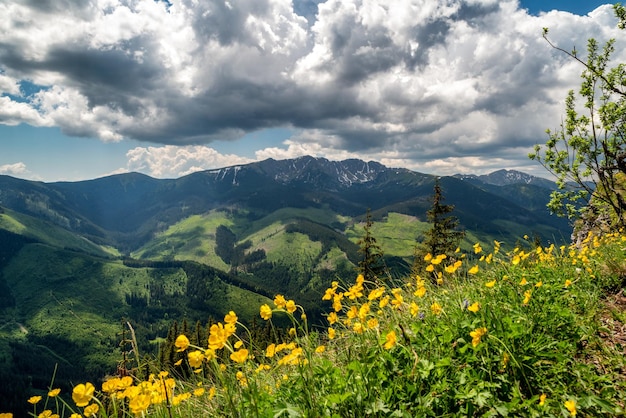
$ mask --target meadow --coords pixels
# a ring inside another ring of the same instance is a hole
[[[200,340],[191,333],[175,335],[175,362],[165,370],[156,360],[132,354],[125,369],[98,382],[80,382],[67,392],[56,386],[52,375],[47,392],[26,395],[33,417],[160,417],[164,418],[220,416],[241,417],[397,417],[510,416],[545,417],[624,415],[626,396],[626,368],[623,339],[626,310],[619,303],[626,275],[626,234],[589,235],[579,246],[536,246],[528,239],[509,251],[502,250],[499,242],[477,243],[468,251],[459,251],[453,256],[427,254],[425,271],[399,279],[382,278],[370,284],[361,276],[336,278],[320,298],[326,317],[324,326],[311,325],[301,305],[280,295],[258,307],[258,320],[270,329],[268,337],[260,339],[232,311],[210,327],[208,338]],[[292,326],[283,334],[271,324],[287,319]],[[12,417],[11,411],[0,411],[0,418]]]

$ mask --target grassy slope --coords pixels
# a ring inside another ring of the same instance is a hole
[[[306,219],[319,223],[345,229],[345,235],[350,241],[357,243],[363,234],[362,224],[352,223],[350,218],[340,216],[330,210],[309,208],[305,209],[284,208],[252,222],[245,216],[216,210],[203,215],[195,215],[181,221],[167,229],[144,247],[132,254],[140,258],[164,259],[173,258],[181,260],[188,259],[195,260],[222,270],[228,270],[229,266],[215,254],[215,229],[220,225],[226,225],[237,235],[240,243],[250,240],[252,244],[248,252],[260,249],[265,250],[268,261],[281,263],[301,272],[312,271],[332,266],[330,260],[341,261],[346,259],[336,247],[332,254],[321,254],[322,244],[302,234],[285,232],[286,225],[298,219]],[[422,240],[430,225],[412,216],[391,212],[382,221],[374,222],[371,232],[383,250],[385,255],[401,257],[411,264],[416,241]],[[503,238],[477,233],[468,229],[460,247],[469,251],[474,243],[481,242],[485,248],[492,248],[493,240]],[[519,236],[507,235],[510,242],[504,242],[504,248],[511,248],[523,237],[523,231],[519,228]]]
[[[454,271],[445,270],[446,264],[433,264],[436,272],[443,272],[444,281],[440,286],[416,277],[365,289],[358,283],[329,288],[326,294],[341,301],[336,310],[337,321],[328,317],[330,329],[307,330],[298,307],[291,317],[297,330],[289,345],[276,345],[271,356],[263,343],[233,336],[223,338],[225,358],[200,359],[197,373],[187,380],[177,378],[176,387],[180,402],[169,406],[166,399],[155,397],[142,404],[148,416],[166,418],[209,416],[422,416],[426,417],[503,416],[545,417],[586,416],[623,417],[626,400],[626,365],[622,348],[610,332],[624,327],[624,312],[606,303],[616,289],[623,289],[626,270],[624,244],[626,236],[613,235],[586,241],[581,248],[522,247],[508,253],[496,252],[478,263],[481,269],[475,274],[468,272],[471,262]],[[99,398],[122,405],[133,400],[100,393]],[[177,353],[183,364],[174,368],[175,376],[186,368],[189,352]],[[285,308],[269,303],[273,315],[285,315]],[[151,382],[133,381],[134,385],[151,386]]]
[[[212,211],[202,215],[193,215],[171,226],[157,236],[147,244],[132,254],[132,257],[150,259],[161,259],[194,260],[224,270],[228,270],[228,266],[215,253],[215,232],[218,226],[223,225],[230,227],[234,224],[232,219],[226,212],[218,211]]]
[[[372,226],[371,232],[386,255],[392,255],[410,259],[413,255],[415,244],[417,239],[424,236],[424,232],[429,229],[429,224],[421,221],[412,216],[395,213],[389,213],[382,222],[374,222]],[[353,224],[346,232],[347,237],[352,241],[356,243],[364,235],[363,224]]]
[[[45,221],[7,209],[3,209],[3,213],[0,213],[0,229],[5,229],[11,232],[34,239],[55,247],[72,249],[90,254],[102,256],[116,256],[120,254],[114,248],[100,246],[88,240]]]

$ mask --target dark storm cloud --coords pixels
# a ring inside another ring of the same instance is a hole
[[[120,50],[71,49],[64,46],[51,49],[43,62],[38,63],[39,68],[63,74],[68,78],[68,84],[76,88],[88,99],[90,107],[101,106],[110,106],[121,111],[130,116],[135,116],[141,110],[136,98],[153,96],[163,85],[166,74],[158,63],[146,59],[139,62],[131,56],[132,48],[127,48]],[[130,44],[135,42],[126,42]]]

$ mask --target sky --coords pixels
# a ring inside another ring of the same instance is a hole
[[[546,143],[546,129],[558,129],[563,115],[566,92],[579,86],[582,67],[548,45],[541,35],[544,27],[550,28],[550,40],[566,50],[584,51],[588,37],[601,41],[617,38],[615,61],[626,62],[625,33],[618,31],[611,6],[603,1],[585,0],[22,0],[0,0],[0,167],[0,174],[45,182],[85,180],[134,170],[157,178],[176,178],[196,171],[248,163],[269,158],[282,159],[308,155],[336,160],[355,158],[437,175],[482,174],[505,168],[546,177],[545,169],[526,157],[536,143]]]

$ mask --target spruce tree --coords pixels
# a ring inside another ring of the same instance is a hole
[[[383,275],[387,272],[384,264],[382,248],[378,245],[375,238],[372,234],[371,230],[373,223],[369,208],[366,213],[366,222],[364,228],[364,236],[358,241],[359,251],[362,255],[362,260],[358,262],[357,272],[363,275],[366,283],[374,283],[383,278]]]
[[[434,185],[433,202],[431,209],[427,211],[427,220],[431,224],[431,228],[425,234],[425,241],[416,246],[415,256],[413,270],[421,271],[425,264],[423,259],[425,255],[430,253],[432,256],[445,255],[452,257],[461,240],[465,236],[465,232],[459,229],[459,223],[458,219],[450,214],[454,209],[454,205],[449,205],[443,204],[444,198],[438,178],[437,178]]]

